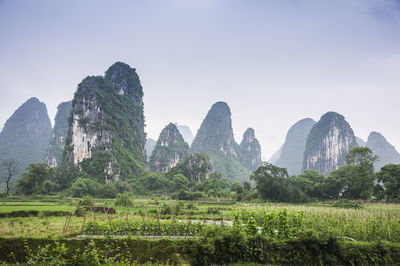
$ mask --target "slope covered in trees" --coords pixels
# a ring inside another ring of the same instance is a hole
[[[32,97],[19,107],[7,121],[0,135],[0,163],[10,159],[15,160],[18,169],[18,173],[21,174],[30,163],[40,162],[45,160],[46,150],[48,145],[51,132],[51,123],[47,111],[46,105],[38,100],[37,98]]]
[[[106,71],[105,76],[91,76],[86,78],[79,84],[72,103],[72,115],[69,125],[69,133],[66,143],[65,159],[81,167],[81,169],[91,175],[95,174],[104,181],[138,175],[144,171],[145,155],[144,148],[146,137],[144,132],[143,91],[140,81],[135,69],[121,62],[117,62]]]

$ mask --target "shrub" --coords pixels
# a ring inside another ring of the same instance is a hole
[[[115,204],[116,206],[125,207],[132,207],[133,205],[133,203],[129,196],[130,195],[126,193],[120,194],[120,193],[116,195],[116,199]]]

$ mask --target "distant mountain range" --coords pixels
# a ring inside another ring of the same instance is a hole
[[[61,103],[58,108],[53,129],[45,105],[36,98],[31,98],[21,105],[7,121],[0,135],[0,162],[11,159],[16,160],[21,173],[28,164],[45,160],[52,166],[58,166],[65,162],[77,165],[79,169],[107,182],[127,177],[139,177],[148,169],[157,172],[165,172],[183,161],[190,164],[192,160],[184,160],[189,156],[202,158],[211,163],[213,168],[230,182],[240,182],[247,181],[252,172],[262,164],[260,144],[256,137],[254,129],[248,128],[244,133],[240,144],[236,143],[233,132],[231,110],[226,102],[215,102],[207,113],[195,137],[189,127],[175,123],[168,124],[162,131],[157,141],[150,138],[146,139],[144,117],[143,89],[135,69],[120,61],[109,67],[104,76],[89,76],[80,83],[72,101]],[[400,163],[400,154],[379,132],[371,132],[366,142],[360,138],[356,137],[350,125],[343,116],[335,112],[328,112],[322,116],[318,122],[308,118],[300,120],[289,129],[284,143],[269,161],[280,167],[287,168],[289,175],[296,175],[305,170],[314,169],[326,174],[344,164],[346,154],[356,145],[369,147],[380,159],[375,164],[376,170],[389,163]],[[208,156],[195,155],[200,152]]]
[[[52,130],[51,123],[47,111],[46,105],[38,99],[34,97],[29,99],[18,108],[6,122],[0,134],[0,163],[9,160],[15,160],[18,170],[18,176],[23,173],[28,164],[46,160],[46,151],[48,147],[50,137]]]
[[[289,130],[284,144],[268,161],[276,165],[287,169],[290,175],[295,175],[299,174],[303,171],[313,169],[325,174],[344,165],[346,161],[345,157],[349,150],[356,145],[361,146],[369,147],[379,160],[375,164],[375,170],[378,171],[383,166],[390,163],[400,164],[400,153],[379,133],[375,132],[371,132],[367,142],[360,138],[355,136],[351,127],[342,115],[334,112],[328,112],[322,116],[320,120],[316,123],[310,119],[303,119],[294,124]]]

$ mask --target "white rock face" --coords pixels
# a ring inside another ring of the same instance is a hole
[[[303,166],[303,170],[308,170],[312,169],[317,170],[324,174],[336,169],[345,164],[346,160],[346,156],[349,152],[356,144],[356,139],[350,126],[344,119],[344,117],[336,113],[330,112],[321,117],[321,120],[312,128],[307,140],[306,148]]]
[[[77,165],[85,159],[87,158],[91,158],[93,149],[100,145],[104,145],[107,147],[111,142],[111,134],[103,130],[99,131],[91,127],[92,123],[98,122],[100,117],[103,115],[100,107],[96,106],[94,101],[86,102],[86,100],[82,106],[83,110],[83,115],[73,114],[72,131],[71,139],[73,144],[73,153],[72,151],[74,165]],[[85,123],[79,122],[85,119]],[[108,171],[111,171],[111,165]]]

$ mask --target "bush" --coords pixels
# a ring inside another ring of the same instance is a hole
[[[84,196],[78,203],[78,207],[90,207],[94,206],[94,201],[92,197],[88,196]]]
[[[120,193],[116,195],[116,199],[115,204],[116,206],[125,207],[132,207],[133,205],[133,203],[129,196],[130,195],[126,193],[122,194],[121,195]]]

